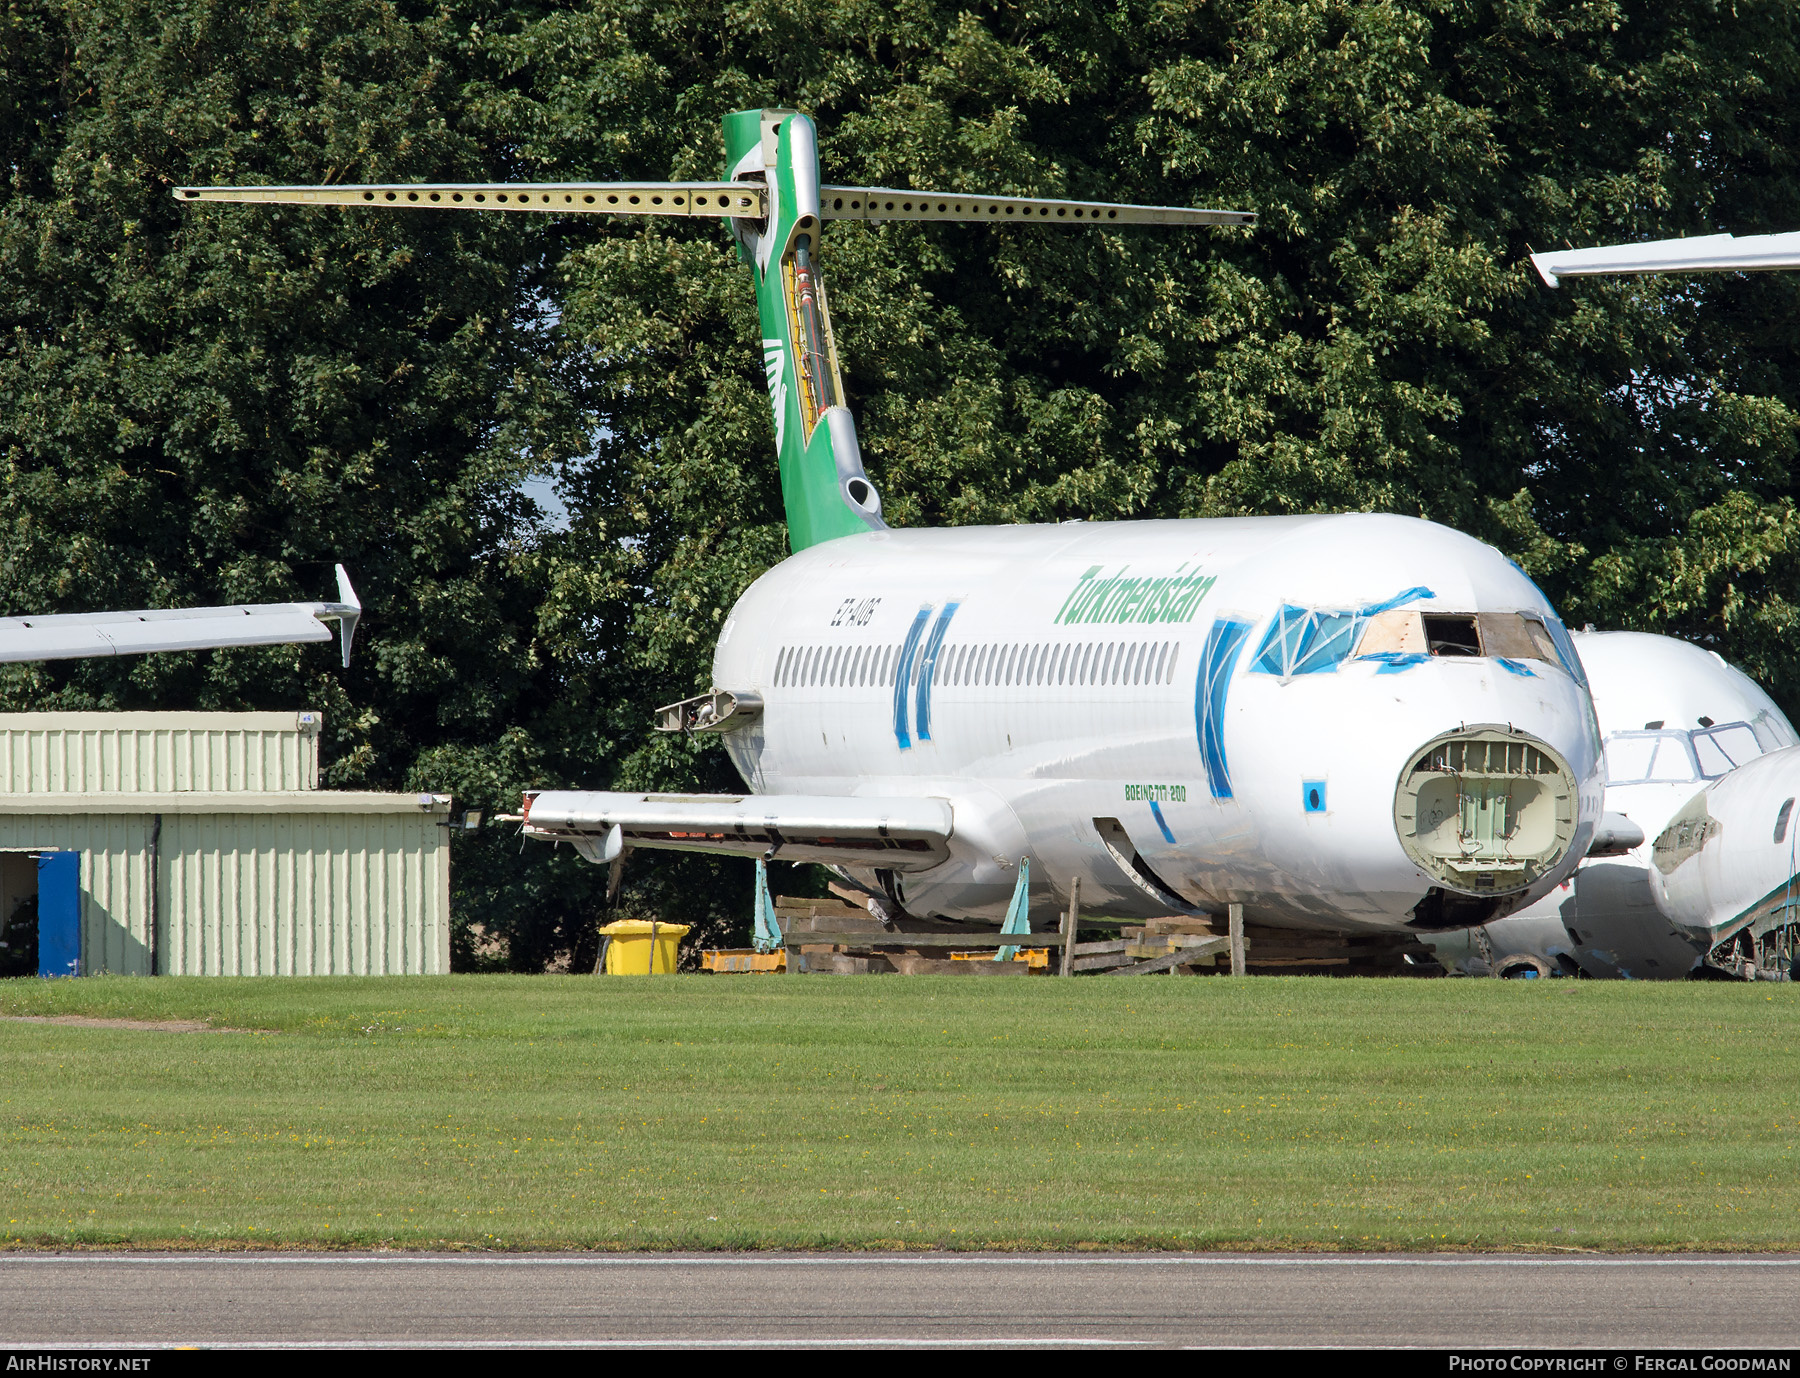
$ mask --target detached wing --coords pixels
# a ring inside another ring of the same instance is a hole
[[[1775,271],[1800,267],[1800,232],[1740,237],[1724,234],[1619,245],[1530,255],[1534,266],[1548,286],[1556,287],[1561,277],[1599,275],[1633,275],[1674,273]]]
[[[336,568],[341,602],[289,603],[0,618],[0,662],[66,659],[331,640],[333,633],[324,623],[338,622],[344,665],[349,665],[351,642],[362,608],[341,565]]]
[[[856,798],[798,795],[709,796],[544,790],[525,796],[524,829],[528,836],[570,843],[591,861],[607,860],[622,848],[642,847],[911,871],[928,870],[947,859],[953,812],[947,800],[928,798]]]

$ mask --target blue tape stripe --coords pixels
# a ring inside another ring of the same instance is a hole
[[[1221,799],[1233,797],[1223,740],[1224,714],[1230,678],[1251,627],[1249,621],[1220,619],[1211,626],[1197,676],[1195,709],[1197,735],[1212,797]]]
[[[936,662],[949,624],[959,607],[959,603],[948,602],[933,627],[924,651],[916,699],[916,728],[918,740],[922,742],[930,740],[930,717],[931,697]]]
[[[907,699],[912,662],[925,626],[931,616],[931,607],[927,605],[919,610],[905,640],[895,674],[893,709],[893,725],[899,750],[909,750],[913,742],[908,730]]]
[[[1152,799],[1150,807],[1155,821],[1166,841],[1171,844],[1176,844],[1176,839],[1166,821],[1158,803]]]

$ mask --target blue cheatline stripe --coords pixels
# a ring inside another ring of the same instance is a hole
[[[1211,626],[1197,676],[1195,706],[1197,735],[1212,797],[1221,799],[1233,797],[1223,740],[1223,717],[1230,678],[1247,637],[1251,624],[1246,620],[1219,619]]]
[[[893,724],[899,750],[911,749],[912,741],[908,729],[907,699],[912,662],[922,634],[932,610],[930,605],[924,605],[918,612],[905,640],[895,672],[893,708]]]
[[[930,741],[930,718],[931,696],[936,662],[949,624],[959,607],[959,603],[949,602],[945,606],[934,625],[924,650],[916,698],[916,728],[918,741]]]
[[[1176,844],[1176,839],[1171,831],[1157,802],[1153,800],[1149,804],[1155,821],[1166,841],[1172,844]]]

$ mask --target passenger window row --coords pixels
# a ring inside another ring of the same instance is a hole
[[[932,671],[933,684],[940,687],[1036,685],[1141,685],[1174,683],[1180,644],[1167,641],[1143,643],[1106,642],[1039,644],[968,644],[945,647],[937,654]],[[893,646],[800,646],[781,650],[773,678],[776,687],[893,687],[901,648]],[[909,683],[916,685],[924,672],[928,655],[915,649],[909,671]]]

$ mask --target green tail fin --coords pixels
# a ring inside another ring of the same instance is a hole
[[[791,549],[798,551],[830,539],[884,528],[879,494],[864,471],[854,421],[845,405],[824,286],[815,262],[821,224],[816,134],[810,118],[787,109],[736,112],[724,118],[727,179],[756,181],[766,185],[770,210],[765,221],[732,220],[728,222],[755,280],[766,374],[773,408],[781,483]]]

